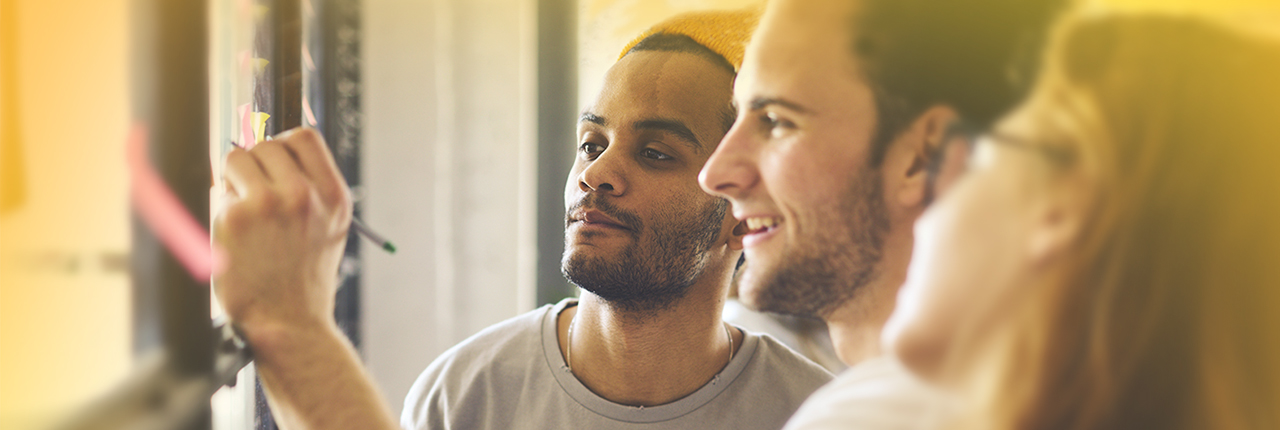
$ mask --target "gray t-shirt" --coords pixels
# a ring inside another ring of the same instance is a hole
[[[557,314],[577,302],[569,298],[554,306],[548,305],[490,327],[443,353],[417,378],[406,399],[400,425],[406,429],[605,429],[668,428],[779,429],[811,393],[830,380],[833,375],[771,338],[744,331],[742,346],[724,369],[701,389],[673,403],[651,407],[634,407],[614,403],[593,393],[568,371],[558,345]]]

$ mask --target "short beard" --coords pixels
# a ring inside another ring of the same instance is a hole
[[[785,251],[772,271],[757,275],[754,281],[757,286],[749,304],[768,312],[825,319],[850,300],[866,285],[878,277],[876,267],[882,256],[883,238],[889,228],[889,222],[883,199],[882,181],[878,169],[866,167],[850,185],[842,200],[825,213],[834,218],[829,227],[816,225],[805,226],[813,237],[798,237],[799,244]]]
[[[571,207],[568,213],[581,206],[597,209],[621,221],[627,222],[633,230],[633,242],[620,252],[618,260],[566,251],[562,259],[562,273],[570,282],[602,299],[613,308],[633,314],[652,314],[669,308],[686,296],[688,290],[701,276],[706,266],[706,253],[717,241],[728,207],[728,201],[716,198],[695,214],[679,214],[678,210],[689,207],[678,204],[665,205],[667,211],[658,213],[648,236],[643,234],[646,230],[637,216],[614,206],[608,200],[590,193],[585,198]]]

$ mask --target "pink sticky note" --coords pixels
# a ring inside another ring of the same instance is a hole
[[[304,62],[304,66],[311,71],[315,71],[316,67],[315,63],[309,52],[309,48],[304,44],[302,47],[302,57]]]
[[[256,143],[252,117],[252,113],[250,104],[244,104],[239,107],[239,111],[241,118],[242,133],[240,145],[243,149],[251,149]]]
[[[216,274],[220,274],[225,268],[226,254],[212,246],[209,234],[188,212],[151,165],[147,156],[148,132],[144,126],[136,123],[131,130],[126,146],[126,157],[131,173],[131,195],[133,206],[151,230],[196,280],[207,282]]]
[[[310,106],[309,99],[304,95],[303,97],[302,106],[304,114],[309,126],[315,126],[319,124]]]
[[[240,73],[248,75],[250,71],[252,57],[251,53],[247,50],[241,50],[238,55],[238,62],[240,69]]]

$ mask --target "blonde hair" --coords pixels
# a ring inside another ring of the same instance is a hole
[[[1061,28],[1050,50],[1048,65],[1028,104],[1047,129],[1075,155],[1063,171],[1086,179],[1091,195],[1082,232],[1034,292],[1031,300],[986,344],[969,344],[980,367],[970,369],[966,393],[979,404],[981,428],[1028,429],[1239,429],[1280,428],[1280,42],[1200,18],[1142,13],[1077,16]]]

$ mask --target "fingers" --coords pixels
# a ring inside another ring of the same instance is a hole
[[[255,146],[250,152],[260,163],[270,180],[273,188],[283,192],[297,192],[299,188],[307,187],[308,179],[293,156],[282,144],[275,141],[268,141]]]
[[[347,213],[334,221],[341,223],[349,217],[351,204],[347,186],[322,137],[312,129],[295,129],[278,135],[275,139],[263,142],[248,151],[236,149],[228,154],[225,177],[231,194],[254,201],[256,210],[271,212],[307,212],[317,196],[326,213]]]
[[[331,204],[339,203],[347,198],[348,187],[335,161],[322,136],[313,129],[304,128],[287,131],[277,140],[291,153],[301,170],[316,188],[322,199]]]
[[[223,176],[231,191],[237,196],[241,197],[259,194],[269,185],[270,179],[257,159],[247,151],[234,148],[227,156]]]

